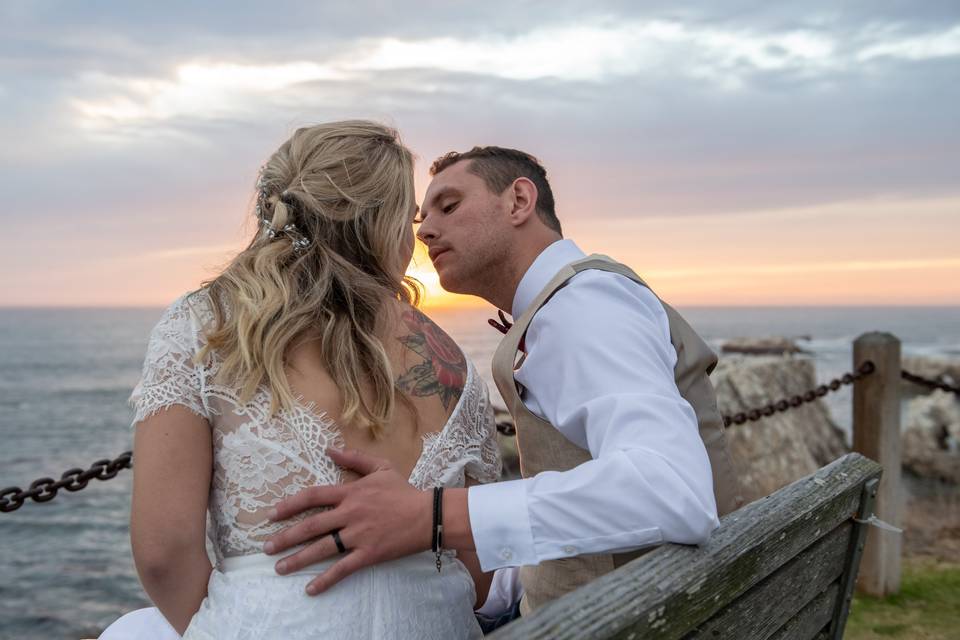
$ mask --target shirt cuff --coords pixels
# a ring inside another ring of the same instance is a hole
[[[486,572],[499,568],[510,566],[533,565],[538,563],[534,546],[528,510],[526,488],[527,480],[520,479],[490,484],[471,486],[468,490],[468,508],[475,547],[482,570]]]

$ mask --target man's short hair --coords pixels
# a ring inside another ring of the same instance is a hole
[[[476,147],[465,153],[452,151],[435,160],[430,169],[430,175],[434,176],[457,162],[468,160],[473,160],[467,170],[482,178],[489,189],[499,195],[518,178],[524,177],[532,181],[537,189],[536,211],[544,224],[562,236],[562,229],[555,212],[554,198],[544,168],[533,155],[518,150],[494,146]]]

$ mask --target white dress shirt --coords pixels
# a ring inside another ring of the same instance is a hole
[[[677,354],[671,343],[667,316],[657,297],[648,289],[619,274],[590,269],[575,276],[546,303],[534,317],[525,336],[526,359],[515,373],[525,406],[557,428],[568,440],[589,451],[593,459],[569,471],[539,473],[536,477],[471,487],[467,497],[471,526],[481,566],[485,571],[586,554],[624,551],[667,542],[702,544],[719,523],[713,490],[711,468],[693,409],[680,395],[673,377]],[[512,315],[518,319],[561,267],[586,256],[571,240],[559,240],[543,251],[524,275],[514,297]]]

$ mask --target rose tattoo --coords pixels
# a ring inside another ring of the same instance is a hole
[[[453,340],[448,336],[423,314],[416,310],[404,311],[402,318],[410,333],[397,338],[406,346],[424,359],[422,363],[413,366],[397,379],[396,385],[400,390],[414,396],[438,395],[445,409],[449,409],[451,404],[458,401],[466,382],[467,366],[465,357]]]

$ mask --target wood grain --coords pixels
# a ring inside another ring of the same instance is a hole
[[[858,508],[864,483],[881,475],[880,465],[856,453],[847,455],[779,491],[726,516],[709,542],[701,547],[666,545],[496,631],[491,637],[501,640],[516,639],[572,639],[594,638],[653,639],[680,638],[702,625],[827,535],[848,522]]]

